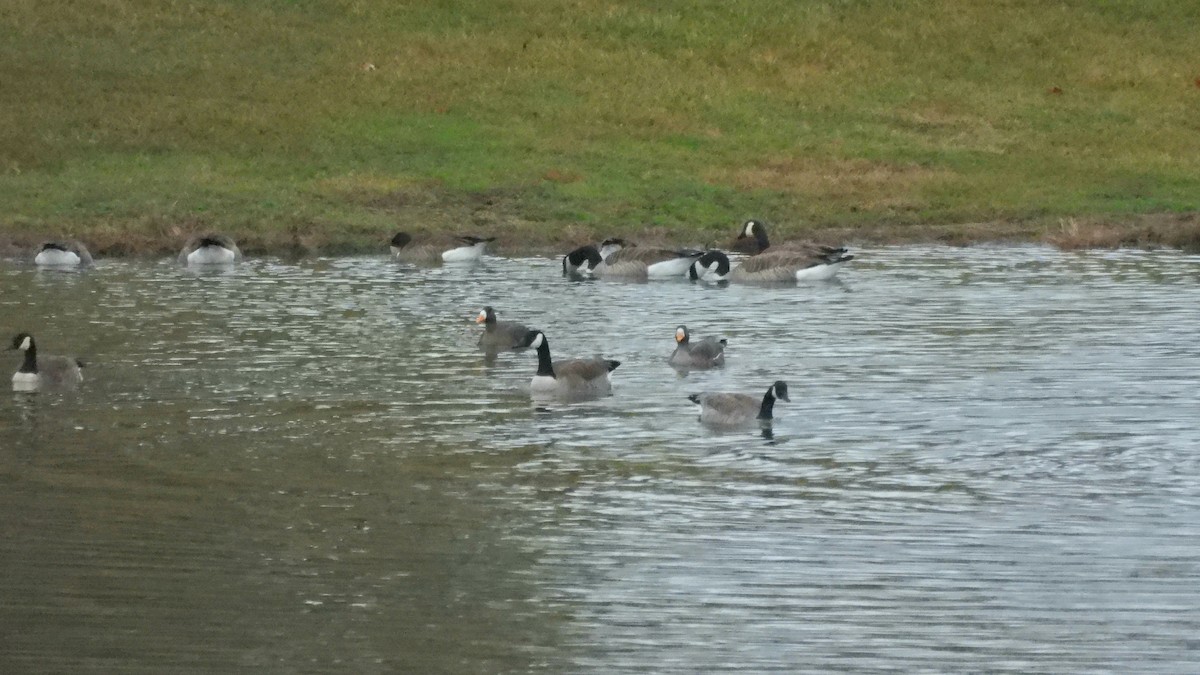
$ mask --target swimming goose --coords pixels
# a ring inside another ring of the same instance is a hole
[[[12,378],[13,391],[33,391],[41,389],[64,389],[76,387],[82,380],[81,368],[84,363],[72,357],[44,355],[39,359],[33,337],[27,333],[21,333],[13,337],[11,349],[24,351],[24,361]]]
[[[34,263],[39,266],[62,267],[88,266],[93,264],[93,260],[87,248],[81,242],[74,240],[60,241],[45,242],[34,258]]]
[[[702,280],[711,282],[730,281],[742,283],[762,283],[827,280],[833,278],[844,264],[853,259],[853,255],[835,252],[825,254],[786,250],[768,252],[744,258],[737,267],[733,267],[727,255],[721,251],[709,250],[698,258],[689,269],[688,277],[693,280]]]
[[[611,393],[611,382],[608,374],[619,366],[621,362],[600,357],[552,361],[548,341],[542,331],[529,331],[528,340],[531,347],[536,348],[538,356],[538,369],[531,381],[530,389],[532,397],[571,400],[581,400],[601,397]]]
[[[789,401],[787,384],[781,380],[772,384],[761,399],[752,395],[736,393],[705,393],[689,395],[689,400],[701,406],[700,422],[720,426],[737,426],[773,420],[773,409],[776,400]]]
[[[241,252],[232,238],[222,234],[193,235],[185,244],[178,257],[179,262],[188,265],[197,265],[232,264],[242,257]]]
[[[563,276],[582,275],[590,273],[604,260],[599,251],[594,245],[585,245],[575,249],[564,256],[562,260]]]
[[[610,238],[601,243],[600,247],[582,246],[563,257],[563,275],[589,273],[601,277],[636,279],[655,279],[678,278],[686,276],[691,262],[701,255],[702,251],[687,249],[668,249],[653,247],[644,248],[630,245],[621,238]]]
[[[429,265],[436,264],[439,260],[443,262],[473,262],[481,259],[487,243],[495,240],[495,237],[484,238],[471,235],[461,235],[453,238],[454,245],[440,237],[435,241],[414,243],[411,235],[404,232],[397,232],[390,241],[390,249],[393,256],[399,260],[416,264]]]
[[[745,222],[737,237],[730,246],[731,250],[752,255],[758,255],[770,248],[774,251],[788,250],[805,252],[815,255],[846,254],[849,250],[845,247],[836,247],[804,241],[800,242],[791,241],[780,244],[772,245],[768,237],[766,225],[763,221],[751,219]]]
[[[678,345],[669,359],[671,365],[678,367],[702,369],[725,365],[724,351],[727,341],[710,336],[695,342],[691,341],[689,331],[685,325],[681,325],[676,328],[675,338]]]
[[[524,325],[516,322],[498,320],[493,307],[485,306],[476,317],[476,322],[484,324],[484,331],[480,336],[478,344],[486,350],[499,350],[522,349],[530,346],[529,342],[533,337],[530,330]]]

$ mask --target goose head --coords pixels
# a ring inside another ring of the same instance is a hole
[[[489,306],[485,306],[477,315],[475,321],[476,323],[491,324],[495,323],[497,319],[493,307]]]
[[[773,397],[786,402],[790,402],[788,395],[788,387],[785,381],[779,380],[772,385],[770,391]]]
[[[578,248],[565,255],[562,260],[563,274],[568,275],[574,273],[580,273],[592,270],[604,260],[595,246],[586,245]]]
[[[767,231],[766,224],[762,221],[754,219],[748,219],[743,225],[734,245],[735,250],[758,252],[766,249],[770,246]]]
[[[690,280],[699,280],[711,275],[718,280],[723,279],[729,274],[731,267],[730,260],[726,254],[717,250],[709,250],[696,259],[689,268],[688,275]]]
[[[10,351],[14,350],[27,351],[35,348],[33,338],[30,334],[22,332],[14,336],[11,344]]]
[[[689,340],[689,331],[685,325],[681,325],[677,327],[675,334],[675,339],[678,344],[687,344]]]
[[[609,238],[602,242],[599,249],[599,254],[602,259],[606,260],[614,253],[624,248],[629,246],[628,242],[620,238]]]

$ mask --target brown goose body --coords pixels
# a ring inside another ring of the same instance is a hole
[[[702,251],[687,249],[672,249],[657,247],[644,247],[632,246],[620,239],[607,239],[600,247],[601,262],[595,265],[592,271],[596,276],[643,280],[653,278],[684,278],[691,263],[701,255]]]
[[[530,331],[529,345],[537,350],[539,363],[537,372],[531,380],[530,391],[533,398],[573,401],[593,399],[611,394],[612,388],[609,374],[619,366],[621,362],[600,357],[560,360],[551,360],[548,342],[541,331]]]
[[[773,252],[790,252],[799,255],[806,254],[813,258],[847,253],[847,248],[840,246],[831,246],[808,241],[794,241],[772,244],[768,236],[766,224],[761,221],[752,219],[745,222],[737,237],[730,246],[730,250],[754,256],[760,255],[768,251]]]
[[[494,237],[483,238],[472,235],[436,235],[417,239],[405,232],[397,232],[388,243],[390,251],[394,259],[417,265],[430,266],[446,262],[468,262],[480,259],[487,243],[494,241]]]
[[[776,400],[790,401],[786,383],[780,380],[772,384],[763,396],[756,396],[747,394],[722,392],[712,393],[706,392],[689,396],[689,400],[701,406],[700,422],[716,426],[738,426],[768,422],[773,419],[774,404]]]

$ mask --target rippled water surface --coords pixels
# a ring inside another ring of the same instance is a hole
[[[480,267],[418,269],[377,258],[250,260],[228,273],[193,273],[169,263],[106,261],[88,273],[51,273],[0,261],[0,331],[33,331],[43,353],[74,352],[88,362],[85,386],[74,394],[8,394],[0,412],[0,672],[634,672],[795,671],[1198,672],[1200,666],[1200,258],[1171,252],[1062,253],[1044,248],[866,249],[838,283],[772,288],[568,281],[550,259],[489,259]],[[504,354],[489,364],[476,349],[473,316],[484,306],[546,331],[556,358],[599,354],[619,360],[612,398],[539,410],[528,399],[535,354]],[[770,430],[714,431],[702,427],[686,395],[710,389],[761,393],[779,378],[792,392]],[[729,338],[726,368],[681,376],[665,364],[676,324]]]

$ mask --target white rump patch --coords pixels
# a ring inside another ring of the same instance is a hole
[[[228,264],[235,262],[236,256],[232,250],[219,246],[206,245],[201,247],[187,255],[187,261],[189,265]]]
[[[660,262],[649,265],[647,269],[647,276],[653,278],[668,278],[685,276],[692,262],[691,258],[681,257]]]
[[[844,262],[829,264],[820,264],[798,270],[795,274],[796,281],[820,281],[832,279],[844,264]]]
[[[78,254],[72,251],[65,251],[57,249],[44,249],[35,256],[35,264],[43,266],[76,266],[80,264],[81,260]]]
[[[469,246],[463,246],[448,250],[442,253],[442,260],[445,262],[473,262],[481,259],[483,255],[486,242],[482,242]]]

